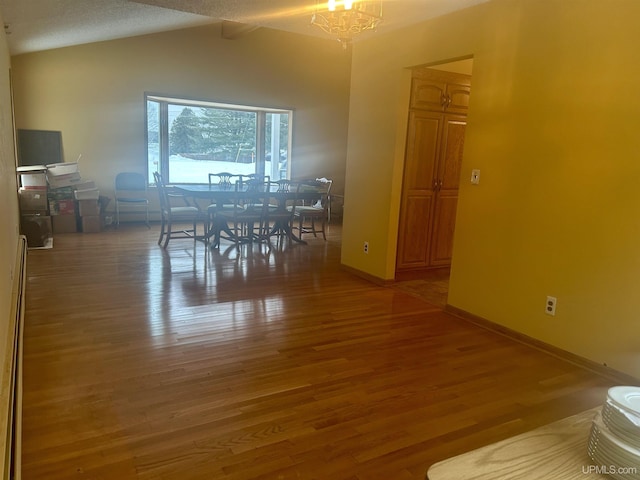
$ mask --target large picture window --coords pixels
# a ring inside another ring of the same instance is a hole
[[[167,183],[208,183],[208,173],[227,172],[234,174],[246,174],[255,173],[269,176],[275,180],[289,177],[290,162],[289,157],[291,138],[290,128],[292,111],[248,106],[232,105],[159,96],[146,94],[148,175],[151,180],[155,171],[161,172]]]

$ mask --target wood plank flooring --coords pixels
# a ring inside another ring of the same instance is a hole
[[[437,461],[525,431],[601,404],[612,381],[444,313],[441,307],[398,289],[377,286],[340,269],[340,227],[331,225],[328,241],[311,238],[309,245],[245,247],[239,252],[224,241],[219,251],[188,240],[172,240],[166,251],[156,245],[158,226],[121,225],[120,229],[94,234],[56,235],[53,250],[29,250],[25,338],[23,478],[27,480],[88,479],[345,479],[423,479],[429,466]]]

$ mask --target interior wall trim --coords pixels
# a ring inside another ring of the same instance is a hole
[[[483,318],[475,315],[453,306],[447,304],[444,309],[445,312],[481,327],[502,335],[563,360],[576,365],[614,381],[622,385],[640,385],[640,380],[632,376],[559,348]]]
[[[386,280],[376,276],[370,274],[358,269],[342,264],[341,268],[349,273],[364,279],[370,282],[380,286],[389,286],[396,282],[392,279]]]

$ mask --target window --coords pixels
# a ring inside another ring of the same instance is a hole
[[[147,141],[148,175],[151,180],[155,171],[159,171],[168,183],[207,183],[209,173],[226,171],[235,174],[255,173],[276,179],[289,178],[289,156],[291,140],[290,128],[292,111],[248,106],[231,105],[150,95],[146,95]]]

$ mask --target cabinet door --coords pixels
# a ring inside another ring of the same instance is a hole
[[[413,78],[412,83],[412,87],[410,107],[413,108],[436,111],[443,111],[447,102],[446,95],[446,82],[437,78],[433,79],[427,78]]]
[[[445,111],[449,113],[454,113],[467,114],[469,109],[470,89],[470,85],[459,83],[448,83],[446,87],[446,99]]]
[[[466,115],[468,113],[470,93],[470,76],[448,72],[439,71],[426,68],[415,70],[412,82],[410,108],[437,111],[449,113],[457,113]]]
[[[434,217],[430,247],[429,266],[443,266],[450,265],[452,257],[456,214],[458,195],[439,194],[435,202]]]
[[[429,254],[433,205],[436,182],[436,161],[438,157],[440,146],[439,141],[442,130],[442,115],[434,112],[420,112],[412,111],[410,115],[408,132],[399,229],[397,264],[398,269],[425,267],[429,264]]]
[[[454,235],[457,203],[466,125],[465,117],[448,115],[444,118],[442,134],[442,145],[438,162],[437,175],[437,191],[434,206],[432,236],[430,240],[430,253],[429,266],[436,266],[449,265],[451,261]]]

